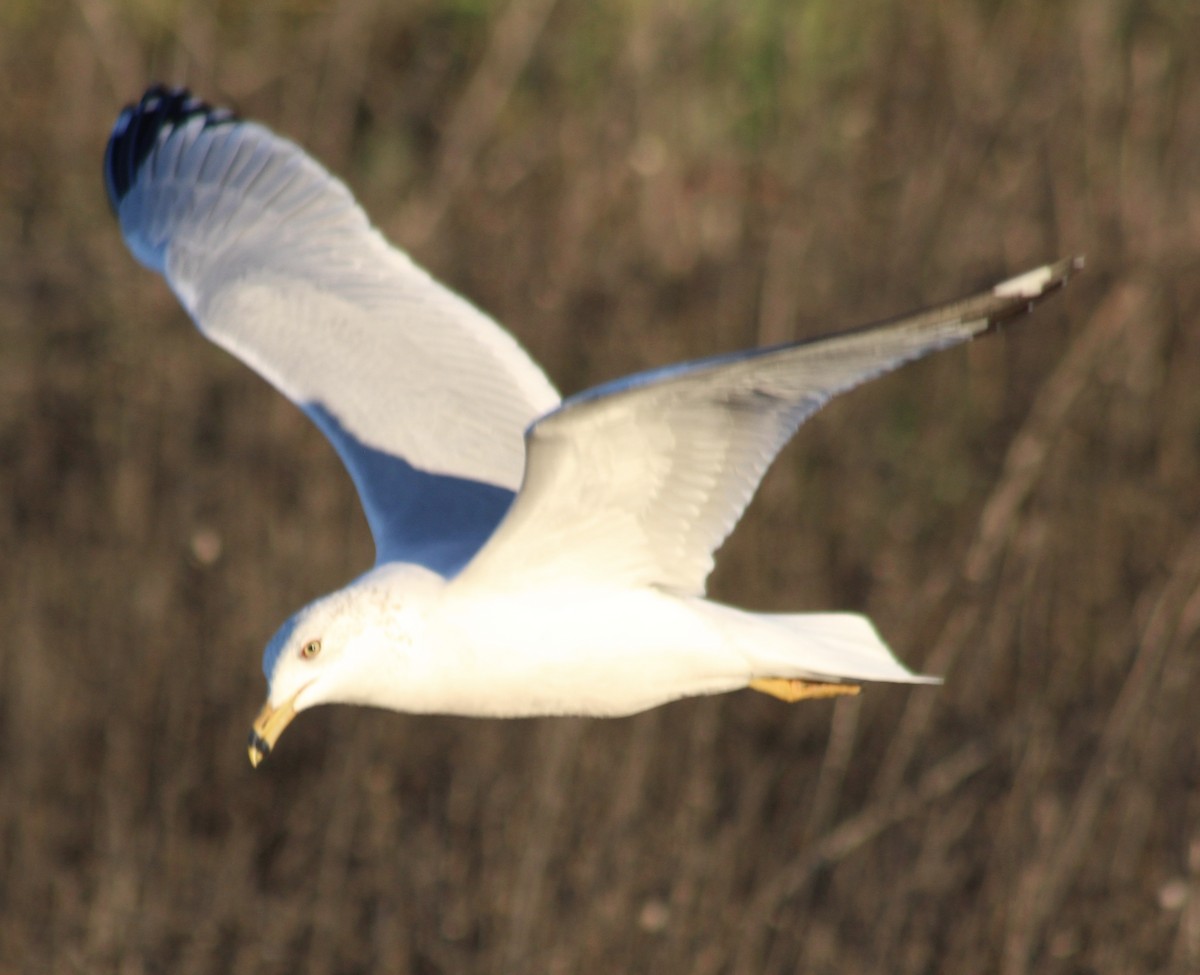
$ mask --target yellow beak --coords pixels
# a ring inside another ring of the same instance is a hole
[[[295,701],[303,687],[279,707],[275,708],[268,702],[264,704],[253,724],[249,737],[248,752],[251,765],[256,768],[269,754],[282,733],[295,717]]]

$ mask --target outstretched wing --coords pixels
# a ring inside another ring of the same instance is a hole
[[[525,427],[558,404],[560,398],[537,366],[506,331],[463,299],[441,286],[374,230],[347,189],[297,146],[265,129],[194,99],[185,91],[155,87],[121,113],[108,144],[104,165],[108,193],[128,245],[140,262],[163,274],[203,333],[250,365],[306,411],[332,441],[358,487],[376,543],[378,563],[403,558],[451,575],[469,559],[502,519],[523,476]]]
[[[497,531],[454,582],[455,586],[503,587],[581,581],[594,585],[656,586],[682,594],[702,594],[715,552],[738,521],[772,460],[802,422],[835,395],[928,353],[969,340],[1032,308],[1043,297],[1062,286],[1083,261],[1074,259],[1046,266],[1003,283],[978,296],[893,321],[819,339],[679,365],[634,376],[572,397],[532,427],[527,435],[526,476],[518,497]]]

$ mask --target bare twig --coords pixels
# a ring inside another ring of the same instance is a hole
[[[1057,839],[1052,843],[1053,854],[1028,874],[1022,884],[1026,895],[1017,901],[1020,906],[1007,939],[1003,971],[1008,975],[1026,973],[1045,923],[1061,903],[1070,884],[1095,842],[1097,818],[1121,776],[1121,756],[1139,726],[1169,652],[1192,641],[1200,630],[1200,528],[1183,545],[1166,580],[1153,598],[1145,597],[1139,617],[1145,618],[1135,659],[1112,708],[1092,760],[1084,776],[1072,808]]]
[[[1142,288],[1128,283],[1115,290],[1073,342],[1064,358],[1044,383],[1026,421],[1009,448],[1002,475],[984,507],[977,535],[965,560],[965,579],[976,584],[995,576],[1020,515],[1044,471],[1052,449],[1072,409],[1094,375],[1097,362],[1111,348],[1117,336],[1130,325],[1137,310],[1145,306]],[[876,798],[882,799],[897,792],[937,707],[937,695],[912,695],[872,788]],[[952,610],[934,647],[922,665],[928,672],[945,673],[951,668],[977,625],[982,607],[976,601],[964,600]],[[955,592],[952,584],[944,591]]]
[[[403,237],[411,246],[417,246],[431,236],[470,170],[493,128],[521,73],[528,63],[555,4],[555,0],[512,0],[496,23],[487,51],[445,127],[440,155],[432,184],[427,193],[413,200],[402,219]]]
[[[903,791],[892,799],[873,803],[829,832],[816,844],[800,853],[780,869],[773,881],[760,891],[747,915],[768,922],[781,903],[799,891],[818,870],[841,861],[866,846],[888,829],[918,814],[931,803],[951,793],[986,766],[994,753],[994,746],[973,741],[929,769],[914,788]]]
[[[566,771],[570,761],[577,752],[584,725],[581,721],[551,720],[541,723],[539,749],[542,754],[537,784],[538,798],[531,818],[526,825],[523,852],[516,869],[510,897],[510,927],[504,949],[505,963],[502,970],[515,972],[529,969],[527,955],[536,919],[543,900],[544,880],[552,851],[555,847],[556,828],[561,818],[568,791],[566,787]]]

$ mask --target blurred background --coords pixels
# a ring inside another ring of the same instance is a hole
[[[0,7],[0,903],[0,972],[229,973],[1103,973],[1200,971],[1200,63],[1200,8],[1185,0],[874,0],[350,1],[6,0]],[[288,613],[368,567],[374,553],[351,485],[324,439],[282,396],[196,333],[161,280],[133,262],[108,211],[99,164],[115,113],[154,80],[183,84],[293,137],[344,178],[392,240],[511,329],[565,392],[673,360],[814,335],[955,297],[1056,257],[1086,252],[1089,270],[1034,316],[985,341],[922,362],[832,403],[782,456],[719,562],[712,593],[752,608],[866,611],[908,665],[946,676],[942,688],[869,687],[861,698],[790,706],[751,692],[677,703],[630,719],[491,722],[327,708],[304,714],[257,773],[246,763],[245,734],[264,693],[260,649]]]

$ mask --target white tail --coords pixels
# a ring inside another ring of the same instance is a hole
[[[725,618],[725,625],[751,663],[754,677],[796,678],[823,681],[877,681],[911,683],[941,683],[941,678],[912,673],[895,656],[866,617],[850,613],[776,614],[751,613],[720,605],[720,610],[733,616]]]

